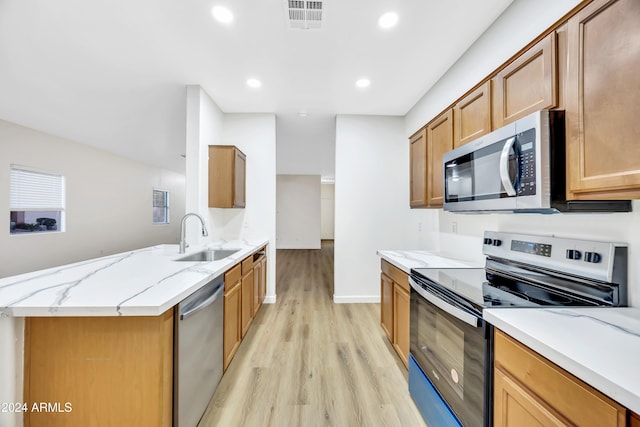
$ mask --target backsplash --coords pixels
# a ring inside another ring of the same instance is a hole
[[[629,263],[628,280],[629,306],[640,307],[640,263],[634,262],[640,258],[640,201],[632,201],[633,212],[627,213],[597,214],[555,214],[551,215],[533,214],[457,214],[439,211],[439,229],[441,233],[447,233],[457,235],[456,239],[461,242],[468,241],[470,246],[477,239],[481,247],[481,239],[485,230],[520,232],[531,234],[550,235],[625,243],[629,246]],[[466,251],[468,247],[460,246]],[[475,248],[470,251],[475,253]]]

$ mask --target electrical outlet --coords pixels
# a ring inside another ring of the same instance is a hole
[[[458,227],[457,222],[452,222],[452,232],[453,234],[457,234],[458,232]]]
[[[417,231],[420,232],[422,231],[422,223],[420,220],[417,224]]]

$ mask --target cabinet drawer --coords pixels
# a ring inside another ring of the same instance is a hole
[[[495,367],[506,372],[525,387],[541,398],[556,411],[576,425],[583,426],[626,426],[626,409],[609,398],[564,370],[507,335],[496,329],[495,338]]]
[[[408,281],[408,274],[393,265],[387,261],[383,259],[381,262],[381,266],[382,272],[407,291],[410,289]]]
[[[229,290],[241,280],[242,271],[240,262],[239,264],[237,264],[225,273],[225,291]]]
[[[253,256],[250,256],[243,260],[241,264],[242,268],[241,267],[242,274],[243,276],[249,273],[249,271],[253,270],[254,260]]]

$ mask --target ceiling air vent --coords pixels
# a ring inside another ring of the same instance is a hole
[[[323,17],[324,16],[323,1],[291,0],[285,0],[286,6],[287,19],[291,28],[296,29],[320,29]]]

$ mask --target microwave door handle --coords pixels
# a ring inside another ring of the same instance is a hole
[[[513,137],[508,139],[503,147],[500,158],[500,176],[502,184],[508,196],[516,196],[516,190],[510,178],[509,173],[509,151],[513,146],[517,138]]]

